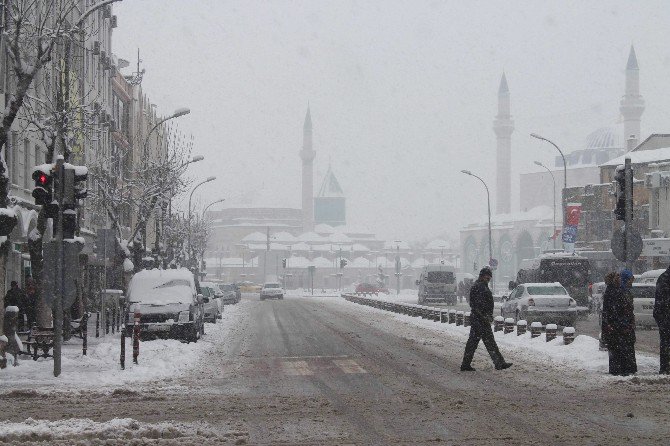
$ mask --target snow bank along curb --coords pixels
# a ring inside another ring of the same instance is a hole
[[[125,441],[132,439],[179,439],[192,441],[198,438],[202,440],[215,439],[224,443],[235,442],[241,439],[248,440],[248,433],[244,432],[234,431],[219,427],[215,427],[203,422],[169,422],[149,423],[141,422],[128,418],[121,419],[115,418],[106,422],[96,422],[89,419],[72,419],[52,421],[48,420],[36,420],[29,418],[20,423],[10,422],[0,422],[0,443],[11,442],[32,442],[92,440],[110,440],[121,439]]]
[[[187,344],[171,339],[142,342],[140,346],[139,364],[132,364],[132,350],[126,349],[126,370],[120,370],[120,336],[110,336],[102,340],[96,345],[89,345],[88,356],[83,356],[80,348],[74,349],[63,348],[62,375],[57,378],[53,377],[53,360],[41,358],[37,361],[23,359],[18,367],[9,367],[0,371],[0,394],[10,390],[26,388],[49,392],[73,388],[82,389],[98,389],[126,384],[164,379],[174,377],[184,373],[191,369],[201,360],[206,360],[208,352],[212,350],[214,345],[225,341],[233,324],[250,302],[243,301],[237,305],[226,306],[221,319],[217,324],[206,324],[205,336],[196,343]]]
[[[575,370],[581,370],[606,374],[608,370],[608,353],[599,350],[599,341],[593,337],[584,335],[575,336],[574,329],[565,331],[568,335],[568,341],[564,341],[564,336],[557,336],[548,342],[544,336],[533,337],[531,333],[517,327],[521,333],[504,333],[504,319],[499,331],[495,331],[494,335],[498,344],[521,354],[532,357],[533,360],[565,365]],[[470,330],[467,325],[456,326],[456,310],[448,310],[413,304],[394,302],[376,298],[368,298],[343,293],[342,297],[349,302],[362,304],[371,307],[370,311],[386,310],[396,313],[395,318],[435,330],[445,331],[452,335],[466,341]],[[638,368],[641,374],[650,374],[657,375],[658,365],[658,357],[643,355],[637,353]],[[444,322],[436,326],[433,322]]]

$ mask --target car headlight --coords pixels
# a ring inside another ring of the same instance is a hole
[[[569,302],[569,306],[572,307],[576,307],[576,301],[572,298],[570,298]]]
[[[178,322],[180,323],[189,322],[190,318],[190,312],[188,311],[180,311],[178,317]]]

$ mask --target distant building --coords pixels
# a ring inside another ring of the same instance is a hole
[[[346,224],[346,210],[345,203],[346,201],[344,193],[330,166],[329,167],[321,187],[317,195],[314,199],[314,216],[315,224],[327,224],[331,226],[340,226]]]

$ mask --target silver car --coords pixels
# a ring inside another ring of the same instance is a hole
[[[274,283],[270,282],[271,283],[265,283],[262,288],[260,292],[260,300],[271,299],[269,298],[284,299],[284,291],[282,287],[278,283]]]
[[[636,325],[645,328],[651,328],[657,325],[653,317],[653,311],[655,299],[655,284],[649,283],[633,283],[631,290],[633,297],[635,320]]]
[[[559,282],[552,283],[525,283],[517,286],[508,297],[504,299],[501,308],[501,315],[506,318],[510,317],[516,320],[526,320],[529,324],[536,321],[544,324],[553,323],[566,326],[574,326],[577,318],[577,306],[575,301]]]

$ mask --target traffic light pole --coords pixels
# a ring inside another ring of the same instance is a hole
[[[56,227],[54,229],[56,240],[56,253],[55,276],[53,310],[54,332],[54,345],[53,349],[54,365],[53,375],[57,378],[61,372],[61,350],[62,344],[63,322],[62,288],[63,280],[63,212],[64,180],[64,161],[63,157],[59,157],[56,163],[55,182],[54,186],[55,198],[58,203],[58,215]]]
[[[633,174],[631,166],[631,158],[626,156],[624,167],[625,189],[624,187],[625,207],[624,246],[624,250],[626,262],[625,261],[626,268],[632,271],[633,265],[633,261],[629,259],[632,257],[629,253],[629,249],[632,245],[631,238],[631,227],[633,219],[633,205],[632,201],[633,193]]]

